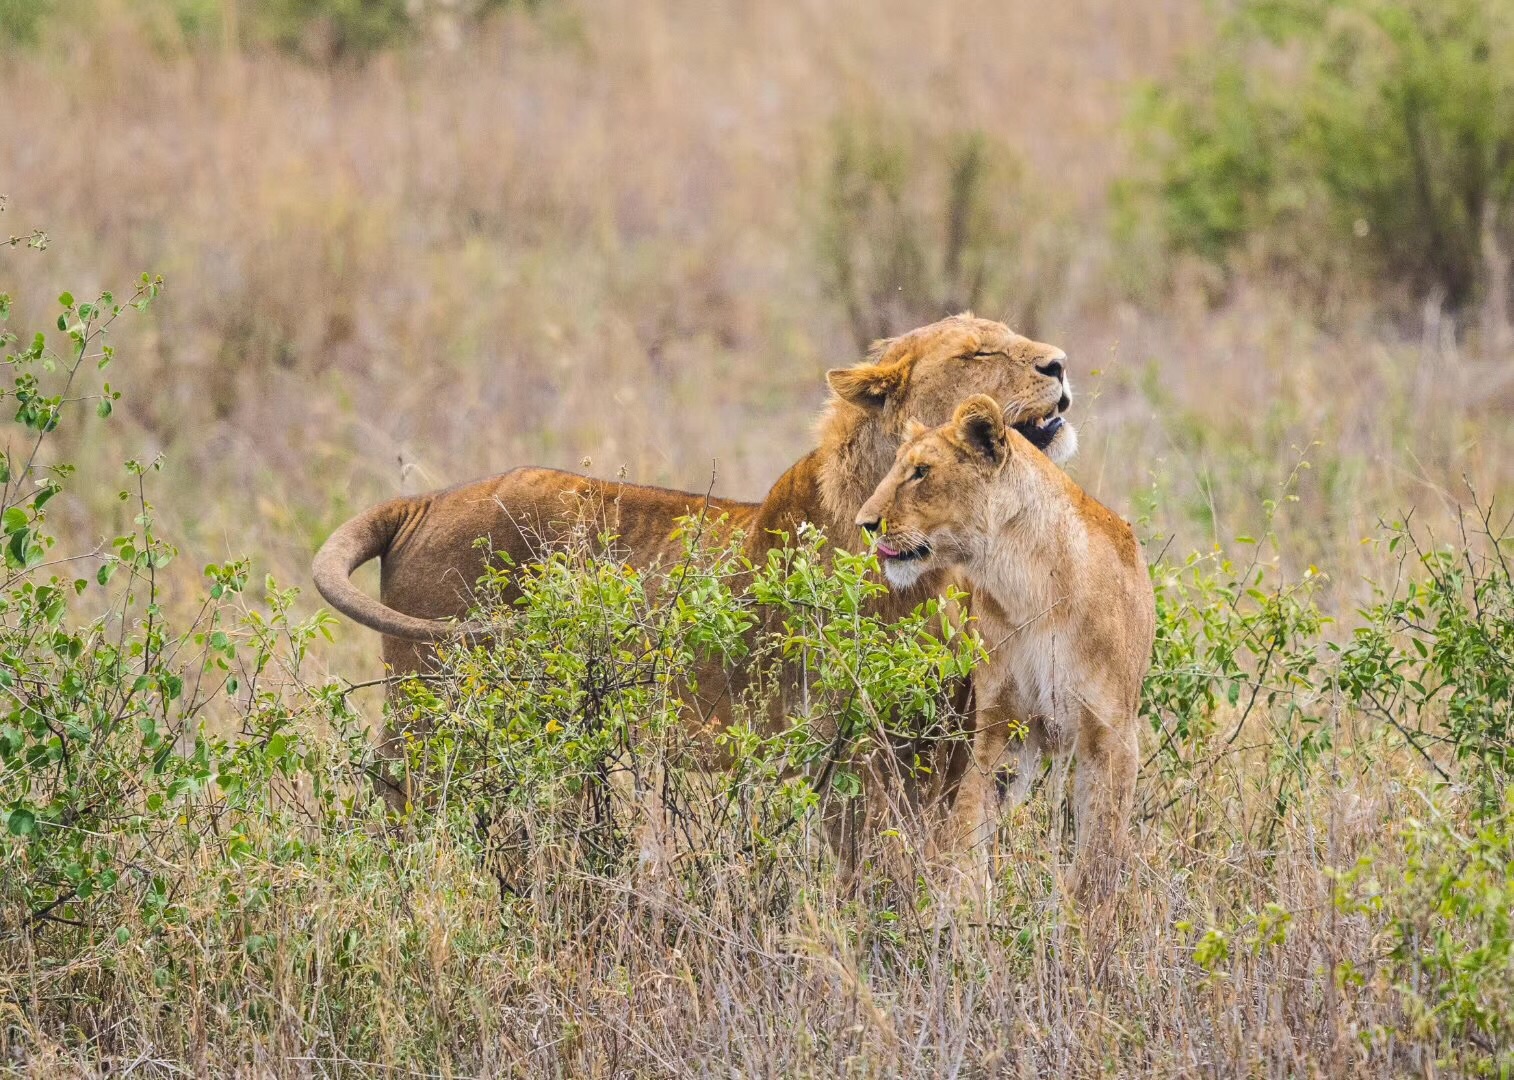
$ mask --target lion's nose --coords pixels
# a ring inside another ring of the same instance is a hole
[[[1037,364],[1037,370],[1046,376],[1059,379],[1063,379],[1065,370],[1064,363],[1061,359],[1056,359],[1043,364]]]
[[[855,522],[863,531],[871,534],[877,532],[881,524],[880,518],[864,512],[859,514]]]

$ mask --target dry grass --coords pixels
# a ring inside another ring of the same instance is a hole
[[[979,129],[1021,153],[1061,238],[1047,304],[1029,314],[1004,295],[980,313],[1021,322],[1070,353],[1085,447],[1073,471],[1090,490],[1184,554],[1268,527],[1262,500],[1284,499],[1271,521],[1285,565],[1326,570],[1329,608],[1346,612],[1385,565],[1360,540],[1410,508],[1431,527],[1449,526],[1467,479],[1485,499],[1512,488],[1514,387],[1507,360],[1462,339],[1433,311],[1412,328],[1386,322],[1367,301],[1342,303],[1319,330],[1268,280],[1243,279],[1216,310],[1195,283],[1157,301],[1131,302],[1117,291],[1105,196],[1124,165],[1119,127],[1135,80],[1161,75],[1208,24],[1202,4],[812,2],[764,5],[548,1],[537,16],[508,15],[453,50],[380,56],[362,68],[319,69],[279,55],[155,46],[110,4],[100,32],[0,63],[0,230],[48,229],[47,252],[0,251],[0,287],[18,298],[14,326],[45,325],[58,291],[122,286],[146,268],[167,278],[165,299],[122,340],[123,421],[60,450],[99,498],[58,503],[64,535],[86,542],[124,530],[112,480],[122,457],[168,455],[155,502],[183,550],[180,586],[204,563],[248,552],[283,583],[304,583],[312,550],[338,521],[369,502],[534,462],[687,487],[756,498],[805,449],[825,370],[858,354],[815,245],[836,118],[881,112],[934,134]],[[170,988],[155,987],[156,946],[134,940],[58,964],[37,952],[0,975],[1,1042],[32,1075],[118,1070],[266,1075],[364,1075],[392,1062],[406,1075],[1382,1075],[1389,1069],[1434,1071],[1423,1041],[1365,1045],[1363,1032],[1405,1021],[1383,971],[1346,990],[1335,979],[1342,960],[1370,969],[1380,944],[1368,919],[1337,914],[1331,877],[1401,817],[1417,766],[1393,753],[1362,754],[1323,770],[1278,828],[1251,756],[1230,757],[1179,803],[1143,823],[1135,877],[1114,910],[1089,919],[1060,896],[1050,810],[1039,799],[1007,825],[1003,883],[990,912],[951,911],[880,886],[857,897],[795,871],[786,908],[756,918],[738,865],[709,902],[690,907],[618,880],[556,881],[554,894],[501,903],[490,877],[438,836],[392,841],[389,867],[357,863],[367,837],[330,839],[325,879],[266,859],[228,870],[186,865],[192,910]],[[1272,901],[1294,914],[1288,939],[1207,976],[1192,963],[1196,927],[1233,925]],[[228,972],[224,945],[264,927],[296,927],[308,950]],[[377,639],[349,627],[319,659],[354,682],[378,674]],[[269,896],[235,928],[213,917],[223,883]],[[343,968],[336,959],[353,931],[367,952]]]
[[[1380,1075],[1431,1068],[1435,1042],[1414,1031],[1391,979],[1377,922],[1338,911],[1332,875],[1384,838],[1404,810],[1387,798],[1395,773],[1386,767],[1310,791],[1269,848],[1261,840],[1268,809],[1242,765],[1221,768],[1189,809],[1144,825],[1130,883],[1110,908],[1076,912],[1060,888],[1054,828],[1040,799],[1005,823],[1000,883],[990,908],[961,908],[873,879],[858,892],[839,888],[820,860],[770,865],[760,882],[742,860],[719,863],[698,896],[687,899],[631,877],[595,878],[540,866],[521,896],[503,900],[474,860],[439,834],[385,843],[361,836],[328,838],[322,857],[292,865],[257,858],[237,867],[181,866],[183,924],[8,976],[16,1012],[3,1039],[36,1076],[127,1068],[239,1075],[363,1075],[382,1064],[411,1074],[463,1076],[707,1076]],[[1247,922],[1270,903],[1292,915],[1277,944],[1247,945]],[[1206,973],[1192,959],[1200,935],[1213,926],[1229,932],[1235,954]],[[226,891],[245,899],[234,918],[218,917]],[[1400,871],[1391,853],[1375,867],[1385,880]],[[1366,974],[1364,985],[1336,983],[1345,970]]]

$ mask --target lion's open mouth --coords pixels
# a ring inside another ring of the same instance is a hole
[[[1048,448],[1065,425],[1065,421],[1061,415],[1054,414],[1035,420],[1021,422],[1013,425],[1014,429],[1029,441],[1033,446],[1043,451]]]
[[[904,562],[920,559],[929,555],[931,549],[927,544],[908,549],[896,547],[882,540],[878,540],[874,545],[874,549],[879,558],[887,561]]]

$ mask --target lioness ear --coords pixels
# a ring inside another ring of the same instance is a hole
[[[993,398],[978,393],[958,404],[953,417],[955,440],[965,449],[983,459],[985,463],[995,466],[1002,464],[1009,454],[1007,436],[1002,409]]]
[[[904,441],[909,442],[914,440],[927,433],[930,429],[916,418],[909,418],[906,422],[903,435]]]
[[[858,367],[835,369],[828,371],[826,376],[829,386],[841,399],[859,407],[871,410],[881,409],[891,396],[897,393],[904,386],[906,369],[901,365],[866,364]]]

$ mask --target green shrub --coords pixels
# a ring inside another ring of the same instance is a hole
[[[708,545],[701,521],[685,522],[683,559],[660,571],[638,571],[623,562],[613,537],[586,538],[528,566],[499,568],[484,583],[485,594],[497,596],[512,583],[521,593],[512,605],[489,604],[480,612],[494,627],[488,645],[451,652],[440,674],[409,688],[419,730],[410,742],[412,775],[421,777],[422,803],[443,808],[461,821],[515,822],[531,835],[528,860],[549,847],[594,872],[619,872],[646,818],[651,792],[695,865],[714,852],[721,862],[770,855],[779,846],[793,856],[791,829],[824,801],[844,803],[861,790],[861,776],[877,753],[940,730],[941,687],[967,674],[981,651],[976,638],[955,628],[934,599],[901,621],[883,622],[865,608],[884,589],[871,557],[824,551],[824,537],[806,526],[794,546],[774,550],[757,566],[741,554],[739,535],[726,545]],[[692,719],[684,703],[717,691],[732,726],[714,733]],[[725,682],[737,664],[753,675]],[[726,767],[708,776],[701,766],[722,760]]]
[[[161,284],[146,276],[125,304],[108,293],[85,303],[63,293],[56,336],[0,334],[12,383],[0,396],[14,407],[14,430],[0,456],[0,518],[4,568],[0,586],[0,812],[5,819],[0,861],[0,936],[30,933],[47,921],[108,932],[139,917],[155,926],[172,902],[174,883],[155,869],[196,850],[235,860],[248,819],[285,815],[278,798],[309,778],[315,752],[302,741],[302,722],[318,712],[326,722],[335,718],[317,697],[300,709],[276,685],[296,672],[324,619],[299,622],[289,615],[293,594],[268,587],[266,611],[242,606],[249,568],[243,561],[205,567],[205,594],[189,627],[175,630],[165,619],[159,577],[178,554],[158,534],[144,483],[157,465],[128,462],[122,500],[135,507],[135,529],[94,552],[60,552],[47,528],[48,509],[73,478],[73,467],[52,460],[44,444],[85,406],[107,419],[120,395],[108,382],[92,383],[115,359],[106,335],[119,318],[154,301]],[[317,790],[315,805],[329,805],[336,788],[330,782]],[[9,298],[0,295],[0,321],[9,315]]]
[[[1166,245],[1218,263],[1248,244],[1296,272],[1319,278],[1346,269],[1369,281],[1399,285],[1419,296],[1439,292],[1453,308],[1477,300],[1490,279],[1488,259],[1508,250],[1514,229],[1514,5],[1500,0],[1247,0],[1225,24],[1218,40],[1188,58],[1176,80],[1153,91],[1135,119],[1149,173],[1126,190],[1127,226],[1148,216]]]
[[[1382,1042],[1395,1038],[1436,1049],[1439,1065],[1459,1075],[1508,1076],[1514,1069],[1514,875],[1514,813],[1506,810],[1468,831],[1431,804],[1426,815],[1412,817],[1395,830],[1393,847],[1403,847],[1403,866],[1399,868],[1386,843],[1374,856],[1366,856],[1337,878],[1336,907],[1348,915],[1364,915],[1385,927],[1388,948],[1352,961],[1342,971],[1347,982],[1373,980],[1387,984],[1403,1010],[1403,1024],[1393,1029],[1376,1028],[1363,1035]]]
[[[1337,640],[1322,633],[1331,620],[1319,610],[1314,594],[1323,577],[1312,567],[1291,581],[1251,538],[1240,538],[1254,553],[1243,563],[1216,553],[1152,567],[1157,619],[1153,664],[1143,689],[1143,709],[1158,739],[1148,777],[1151,798],[1174,802],[1236,745],[1248,723],[1265,733],[1272,801],[1280,813],[1311,775],[1311,765],[1330,747],[1344,706],[1347,716],[1364,718],[1417,756],[1432,778],[1465,793],[1473,816],[1503,814],[1514,766],[1514,541],[1485,508],[1476,512],[1459,545],[1429,546],[1404,524],[1391,529],[1380,542],[1402,558],[1394,585],[1361,610],[1349,633]]]
[[[405,0],[265,0],[254,9],[254,28],[258,36],[289,49],[311,51],[334,58],[363,55],[404,41],[416,31],[411,4]]]
[[[0,43],[8,42],[24,45],[34,45],[39,39],[43,21],[50,13],[56,0],[0,0]]]
[[[1314,763],[1331,745],[1331,729],[1321,704],[1321,687],[1330,676],[1322,667],[1320,631],[1329,621],[1318,608],[1314,594],[1321,577],[1311,568],[1299,581],[1288,581],[1261,560],[1262,547],[1249,539],[1253,556],[1240,565],[1218,554],[1191,556],[1180,565],[1160,563],[1152,567],[1157,616],[1153,663],[1143,688],[1143,710],[1158,740],[1149,762],[1149,800],[1158,805],[1175,803],[1232,751],[1249,723],[1265,731],[1268,770],[1261,779],[1270,786],[1272,804],[1280,814],[1308,777]]]
[[[1337,647],[1340,686],[1357,709],[1395,727],[1429,761],[1432,749],[1449,755],[1450,764],[1434,764],[1440,776],[1469,784],[1479,814],[1499,814],[1506,805],[1506,789],[1514,775],[1514,579],[1510,570],[1514,539],[1493,524],[1490,507],[1476,516],[1480,532],[1458,546],[1427,546],[1406,526],[1399,526],[1385,542],[1405,560],[1397,589],[1366,609],[1349,642]]]

